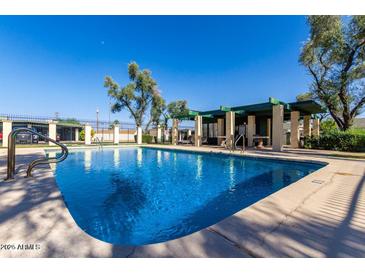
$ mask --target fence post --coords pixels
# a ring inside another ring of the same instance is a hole
[[[2,146],[4,147],[8,147],[8,136],[12,130],[12,121],[10,120],[5,120],[1,121],[3,122],[3,135]]]
[[[119,125],[115,124],[114,127],[113,142],[115,144],[119,144]]]
[[[85,124],[85,131],[84,129],[85,134],[84,138],[85,142],[85,145],[91,145],[91,130],[92,130],[91,126],[87,124],[86,126]]]
[[[138,145],[142,144],[142,127],[138,126],[140,127],[137,127],[137,143]]]
[[[57,138],[57,134],[56,123],[57,122],[51,121],[49,123],[49,130],[48,134],[49,138],[53,139],[54,140],[58,139]],[[50,146],[54,146],[55,144],[51,142],[49,142],[49,143]]]
[[[162,136],[161,131],[161,127],[158,123],[157,128],[157,143],[161,143],[161,134]]]
[[[79,128],[75,128],[75,141],[79,141]]]

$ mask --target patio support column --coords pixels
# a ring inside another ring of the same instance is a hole
[[[119,125],[115,124],[113,127],[113,143],[115,144],[119,144],[120,135],[119,132]]]
[[[3,126],[3,133],[2,131],[3,135],[2,146],[4,147],[8,147],[8,137],[10,133],[12,130],[12,121],[8,120],[4,120],[3,122],[2,120]]]
[[[142,128],[143,127],[139,126],[137,128],[137,143],[138,145],[142,144]]]
[[[272,133],[273,137],[272,144],[272,150],[275,151],[280,151],[282,150],[283,140],[283,128],[284,116],[283,105],[278,104],[280,105],[273,105],[273,124]]]
[[[299,146],[299,126],[300,112],[298,111],[291,111],[291,128],[290,139],[290,143],[292,148],[298,148]]]
[[[170,141],[169,140],[169,134],[170,136],[168,128],[166,127],[164,127],[164,142]]]
[[[227,147],[232,148],[233,148],[235,135],[234,137],[235,129],[235,113],[231,111],[227,112],[226,113],[226,143]]]
[[[188,137],[191,137],[191,129],[188,129],[187,134]]]
[[[172,124],[172,145],[177,145],[178,133],[178,121],[177,119],[173,119]]]
[[[157,128],[157,143],[161,143],[161,141],[162,137],[161,139],[162,133],[161,127],[158,123]]]
[[[91,131],[92,129],[90,125],[85,125],[84,132],[85,133],[84,136],[84,141],[85,145],[91,145]]]
[[[319,137],[320,133],[320,120],[317,118],[315,118],[313,122],[313,136],[318,137]]]
[[[195,117],[195,146],[200,147],[202,144],[202,116],[198,115],[196,116]]]
[[[49,123],[49,130],[48,134],[49,138],[54,139],[52,140],[56,140],[57,136],[56,123],[52,121],[50,122]],[[55,144],[51,142],[49,142],[49,143],[50,146],[54,146]]]
[[[303,129],[305,138],[306,137],[310,137],[311,135],[311,116],[309,115],[305,115],[304,118]]]
[[[253,138],[255,134],[255,116],[253,115],[249,115],[247,118],[248,123],[247,124],[247,129],[248,147],[254,146],[253,145]]]
[[[221,145],[224,140],[224,138],[221,138],[224,136],[224,120],[223,118],[219,118],[218,120],[217,118],[217,135],[221,137],[216,140],[218,141],[217,145]]]
[[[79,141],[79,128],[75,128],[75,141]]]
[[[266,134],[268,137],[267,145],[270,146],[272,142],[271,141],[271,118],[267,118],[267,126],[266,130],[267,128]]]

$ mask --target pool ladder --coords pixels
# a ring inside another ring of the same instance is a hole
[[[99,144],[99,148],[102,149],[103,149],[103,145],[99,138],[97,137],[95,137],[94,140],[95,141]]]
[[[16,144],[16,137],[18,133],[23,132],[29,132],[34,135],[37,135],[42,138],[61,147],[62,151],[61,155],[57,157],[46,158],[42,159],[37,159],[32,161],[27,168],[26,177],[31,177],[31,173],[34,167],[41,165],[60,162],[66,159],[68,155],[68,149],[65,145],[58,142],[46,136],[28,128],[19,128],[11,131],[8,137],[7,174],[6,180],[13,179],[15,174],[15,168],[16,156],[15,152]]]
[[[238,141],[242,138],[243,139],[243,143],[241,152],[244,152],[245,148],[245,137],[244,139],[245,135],[244,134],[240,134],[236,139],[234,145],[233,150],[237,149],[237,145]]]

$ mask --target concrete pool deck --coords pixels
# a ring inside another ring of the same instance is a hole
[[[257,157],[271,157],[283,159],[326,162],[328,165],[212,226],[182,238],[162,243],[136,247],[117,246],[100,241],[90,236],[79,228],[66,208],[50,167],[35,169],[33,178],[24,178],[25,166],[30,160],[44,155],[43,148],[18,148],[17,153],[17,165],[18,173],[14,181],[2,181],[6,174],[6,150],[0,150],[0,257],[365,257],[365,169],[365,160],[333,157],[329,152],[305,150],[288,150],[279,153],[257,150],[246,151],[243,155]],[[182,146],[152,145],[156,147],[210,152],[229,153],[219,148]]]

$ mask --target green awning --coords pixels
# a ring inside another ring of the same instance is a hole
[[[277,99],[270,97],[268,102],[255,104],[232,107],[222,106],[218,109],[207,111],[189,111],[188,115],[176,117],[181,120],[194,120],[195,116],[200,115],[206,118],[213,118],[224,117],[226,112],[232,111],[236,113],[236,115],[243,116],[253,115],[258,116],[272,116],[272,109],[274,105],[283,105],[285,114],[288,115],[292,111],[300,111],[301,116],[306,115],[322,113],[325,112],[319,104],[312,100],[297,102],[290,103],[286,103]]]
[[[300,114],[303,115],[309,115],[313,114],[324,113],[325,111],[320,104],[319,104],[312,100],[307,100],[305,101],[304,101],[289,103],[291,110],[296,111],[300,111]]]
[[[284,106],[284,110],[290,110],[290,108],[289,104],[287,104],[272,97],[270,97],[268,101],[269,102],[255,104],[247,105],[232,107],[229,108],[225,107],[225,108],[230,110],[228,111],[233,111],[237,113],[245,116],[250,115],[269,115],[272,113],[272,109],[273,105],[278,105],[280,104]]]

